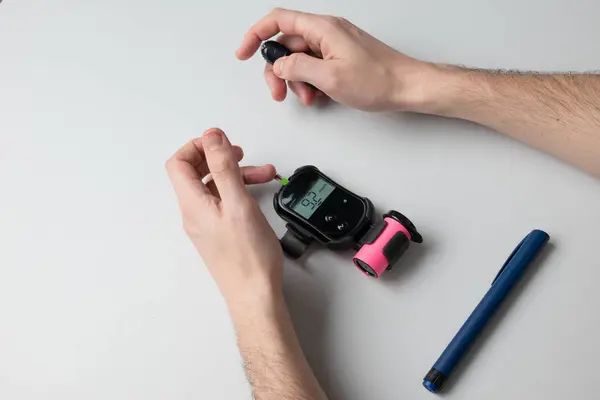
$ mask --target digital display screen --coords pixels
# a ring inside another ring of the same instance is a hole
[[[321,206],[323,202],[333,191],[336,188],[320,177],[316,182],[303,197],[296,202],[293,207],[293,211],[294,211],[306,219],[309,219],[317,209]]]

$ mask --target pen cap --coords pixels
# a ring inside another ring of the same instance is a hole
[[[408,249],[411,240],[417,242],[422,242],[422,238],[410,220],[401,214],[393,210],[384,215],[384,219],[370,229],[361,241],[361,247],[353,259],[356,266],[367,275],[376,278],[380,277],[383,272],[391,267],[402,255]]]
[[[282,44],[278,42],[274,41],[267,41],[262,44],[260,51],[263,57],[269,64],[273,64],[278,59],[282,57],[291,55],[293,53]]]

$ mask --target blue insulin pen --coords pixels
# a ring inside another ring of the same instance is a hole
[[[437,393],[441,388],[463,356],[467,351],[511,290],[518,282],[527,268],[549,240],[549,235],[541,230],[532,230],[519,244],[508,258],[492,283],[491,287],[475,309],[446,348],[424,379],[423,386],[432,393]]]

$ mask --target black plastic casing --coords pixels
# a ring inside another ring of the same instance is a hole
[[[273,200],[273,205],[277,214],[290,225],[294,228],[289,230],[296,236],[300,236],[304,239],[310,241],[314,240],[332,250],[358,249],[362,238],[372,226],[374,219],[374,207],[371,201],[367,198],[359,196],[340,185],[324,174],[317,168],[313,166],[304,166],[299,168],[288,178],[290,183],[286,186],[282,186],[279,191],[275,193]],[[281,197],[288,186],[293,184],[294,180],[305,174],[314,174],[342,191],[360,201],[364,206],[364,211],[358,220],[359,222],[341,238],[335,238],[318,229],[314,224],[296,214],[281,203]]]
[[[261,46],[260,50],[262,55],[266,62],[270,64],[274,64],[276,60],[282,57],[291,55],[293,53],[282,44],[278,42],[274,41],[265,41]]]

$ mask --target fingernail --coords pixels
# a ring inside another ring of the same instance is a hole
[[[223,137],[221,133],[219,131],[215,130],[211,130],[206,133],[202,139],[205,149],[209,150],[213,150],[217,148],[222,145],[223,141]]]
[[[273,67],[274,72],[277,76],[281,76],[283,70],[283,66],[284,62],[287,58],[288,57],[282,57],[278,59],[277,59],[274,64]]]

